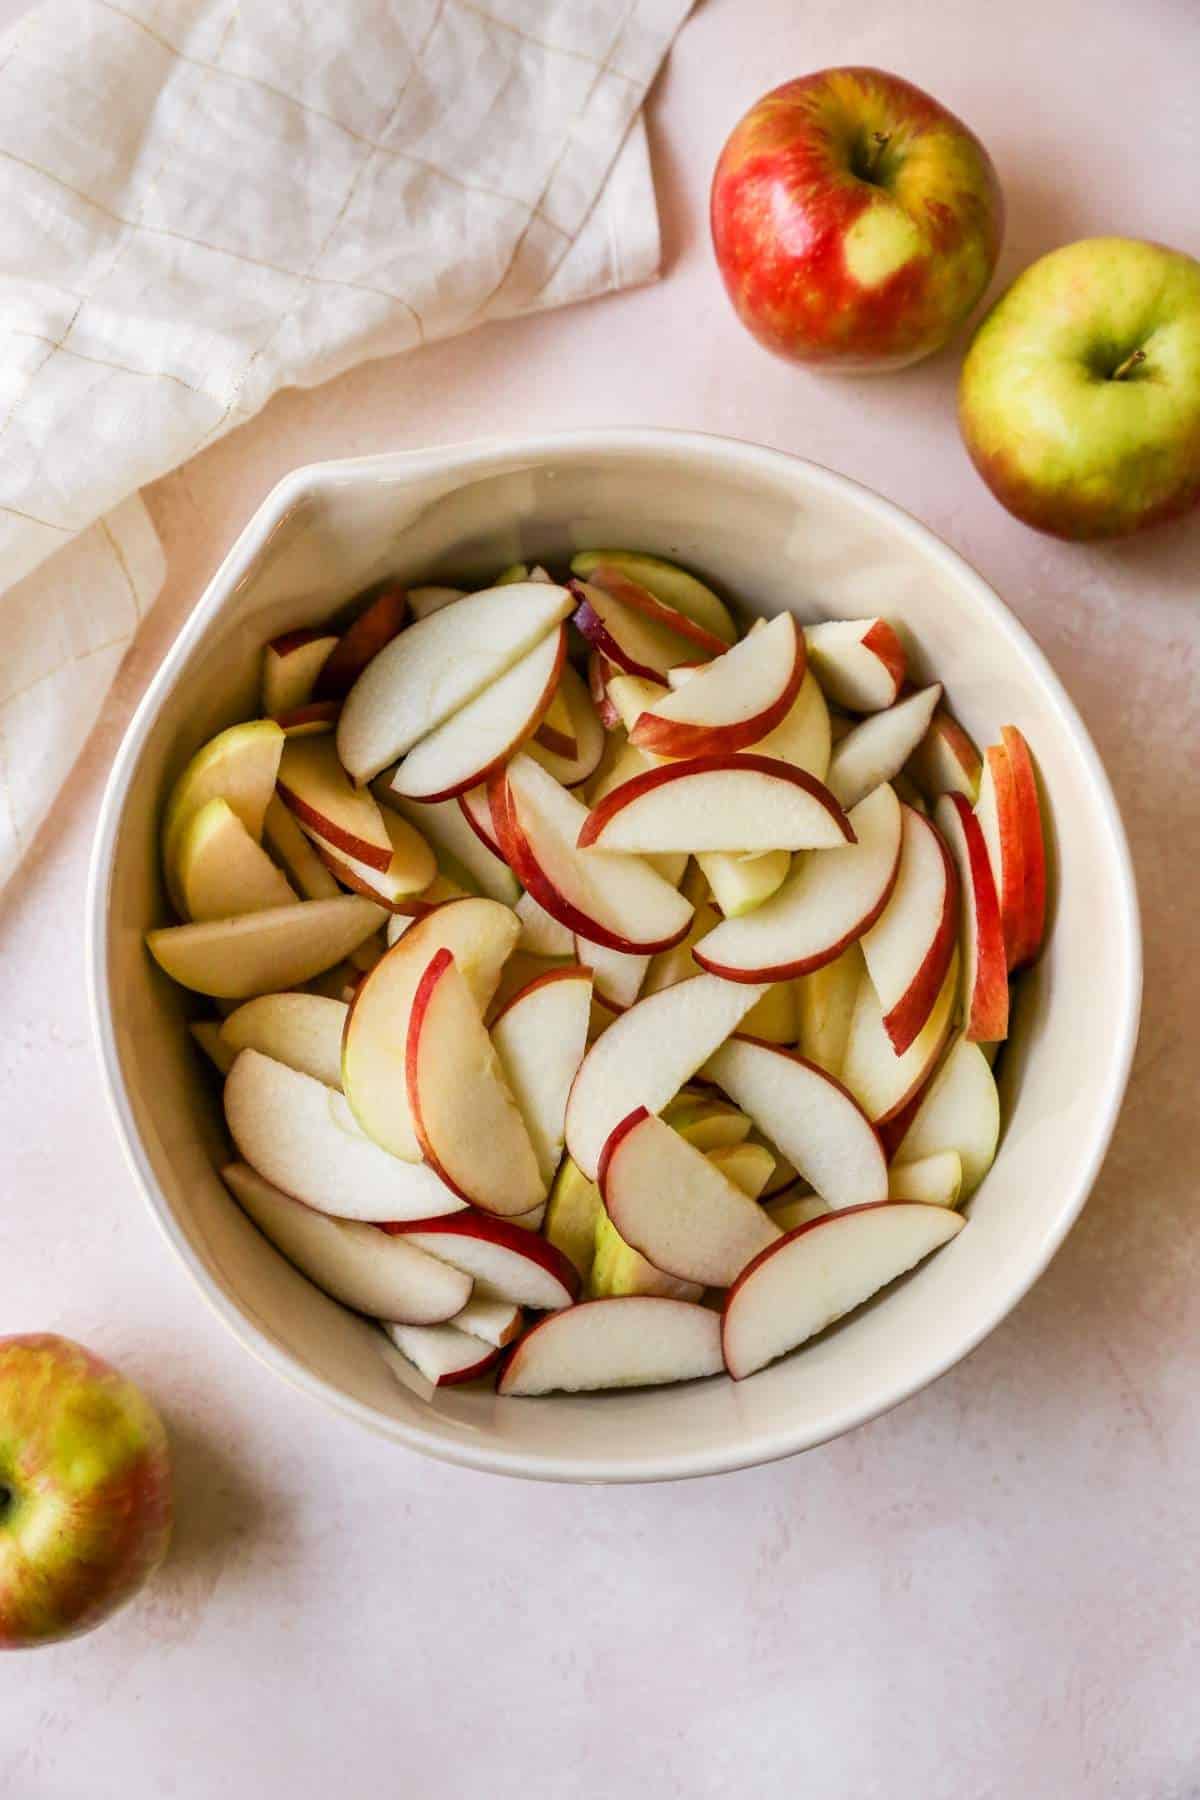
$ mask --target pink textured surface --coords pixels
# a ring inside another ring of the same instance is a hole
[[[330,1791],[419,1789],[427,1794],[773,1796],[1185,1800],[1198,1780],[1200,1430],[1195,1397],[1200,1291],[1194,1204],[1200,933],[1192,894],[1200,853],[1197,565],[1200,521],[1122,547],[1078,550],[1032,536],[995,506],[970,470],[951,421],[960,346],[884,383],[821,381],[773,362],[737,328],[709,261],[706,179],[726,129],[764,87],[823,62],[875,62],[924,84],[972,124],[997,160],[1011,209],[1002,278],[1057,241],[1113,229],[1197,248],[1187,171],[1196,169],[1199,43],[1184,0],[1149,0],[1134,12],[1085,0],[912,1],[858,12],[792,0],[709,0],[683,32],[651,114],[669,266],[660,286],[363,369],[319,392],[293,395],[148,495],[169,555],[171,582],[66,795],[0,915],[3,1328],[69,1331],[147,1382],[174,1430],[179,1490],[176,1550],[144,1599],[90,1640],[5,1664],[0,1701],[0,1791],[16,1800],[247,1794],[314,1800]],[[899,1412],[800,1461],[683,1488],[567,1491],[485,1479],[407,1457],[317,1410],[257,1367],[223,1334],[160,1243],[131,1187],[97,1089],[83,993],[82,890],[96,804],[113,747],[158,657],[235,533],[279,474],[310,459],[576,423],[667,423],[742,435],[801,452],[868,482],[933,525],[992,580],[1057,664],[1107,758],[1130,828],[1146,912],[1147,1006],[1139,1061],[1112,1154],[1084,1218],[1035,1292],[969,1361]]]

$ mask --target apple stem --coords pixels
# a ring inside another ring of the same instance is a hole
[[[864,171],[864,178],[869,180],[876,172],[880,159],[890,140],[891,134],[880,131],[872,132],[871,147],[867,153]]]
[[[1138,348],[1127,356],[1112,373],[1111,380],[1120,381],[1146,360],[1146,354],[1144,350]]]

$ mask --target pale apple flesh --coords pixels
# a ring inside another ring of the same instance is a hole
[[[386,1327],[387,1334],[396,1348],[435,1387],[458,1385],[480,1378],[491,1370],[499,1360],[500,1350],[461,1330],[452,1322],[433,1325],[413,1325],[393,1324]]]
[[[497,1388],[501,1395],[532,1396],[559,1390],[571,1392],[650,1386],[701,1378],[718,1372],[722,1366],[720,1316],[700,1305],[662,1296],[632,1295],[584,1302],[542,1321],[521,1340],[506,1366]]]
[[[713,591],[693,575],[671,563],[645,553],[602,549],[577,553],[571,564],[572,573],[585,581],[597,566],[617,567],[661,601],[728,644],[736,641],[737,629],[728,609]]]
[[[833,620],[806,627],[805,634],[809,659],[828,701],[849,711],[867,713],[889,708],[898,698],[905,679],[907,659],[902,642],[888,621],[878,618],[859,620]]]
[[[956,866],[936,825],[908,806],[902,807],[903,822],[900,863],[892,893],[878,920],[862,935],[861,944],[868,971],[883,1010],[883,1022],[898,1058],[913,1044],[929,1017],[944,982],[957,941],[960,905],[959,880]]]

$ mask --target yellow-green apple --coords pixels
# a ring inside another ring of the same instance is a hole
[[[997,499],[1026,524],[1069,540],[1116,537],[1180,516],[1200,502],[1200,260],[1157,244],[1118,238],[1096,238],[1061,247],[1027,268],[989,312],[974,337],[961,371],[959,421],[971,459]]]
[[[849,372],[894,369],[916,361],[944,344],[982,296],[994,268],[1003,232],[1003,199],[992,161],[972,131],[934,98],[898,76],[869,67],[823,69],[786,83],[760,99],[734,129],[718,161],[711,191],[711,226],[717,261],[738,317],[767,348],[798,361]]]
[[[168,1541],[171,1521],[170,1457],[164,1425],[147,1397],[112,1366],[73,1341],[50,1333],[0,1338],[0,1649],[39,1646],[90,1630],[133,1596],[161,1561]]]

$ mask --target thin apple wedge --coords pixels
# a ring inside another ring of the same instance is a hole
[[[521,890],[518,880],[505,861],[491,850],[465,815],[457,800],[428,803],[414,802],[394,793],[387,784],[386,776],[373,785],[373,791],[386,808],[393,808],[433,845],[443,873],[460,885],[469,886],[481,894],[511,907],[515,904]]]
[[[261,841],[265,813],[274,793],[278,768],[285,741],[279,726],[272,719],[260,719],[230,727],[206,743],[189,761],[171,789],[164,812],[161,838],[163,867],[168,889],[179,913],[183,912],[177,873],[178,844],[188,822],[211,798],[225,799],[255,842]]]
[[[530,582],[477,592],[415,623],[388,644],[363,671],[347,697],[338,726],[337,747],[342,762],[356,782],[370,779],[471,701],[554,630],[570,612],[574,603],[568,591],[548,584]]]
[[[432,1325],[389,1324],[385,1329],[395,1348],[435,1387],[443,1387],[470,1382],[487,1374],[499,1362],[500,1350],[457,1328],[454,1322]]]
[[[618,673],[616,668],[603,653],[593,648],[589,653],[587,665],[587,682],[589,695],[605,733],[616,730],[621,724],[620,715],[608,691],[609,683]]]
[[[775,1168],[775,1158],[763,1144],[744,1142],[705,1151],[706,1159],[741,1192],[752,1200],[758,1200],[768,1188]]]
[[[805,675],[805,641],[792,615],[784,612],[700,671],[683,686],[642,711],[630,730],[630,742],[651,753],[677,758],[727,754],[745,748],[774,730],[786,717],[798,695]]]
[[[922,1097],[893,1157],[894,1166],[920,1161],[943,1151],[956,1150],[962,1163],[962,1199],[967,1199],[975,1192],[995,1158],[1001,1124],[999,1100],[994,1077],[983,1049],[960,1036],[953,1044]]]
[[[854,1098],[840,1083],[787,1049],[735,1035],[714,1054],[705,1065],[705,1073],[749,1117],[819,1195],[835,1210],[885,1199],[887,1192],[887,1167],[878,1135]]]
[[[901,1053],[897,1053],[890,1037],[873,982],[865,975],[859,987],[839,1077],[874,1125],[881,1126],[900,1115],[931,1075],[950,1035],[959,995],[960,967],[958,954],[954,952],[935,1001],[920,1031]]]
[[[574,749],[568,753],[560,743],[552,742],[546,734],[550,715],[526,746],[528,753],[564,787],[578,787],[596,772],[605,750],[606,728],[583,680],[570,664],[565,664],[561,675],[557,698],[563,702],[568,716]]]
[[[263,842],[301,895],[307,900],[320,900],[338,897],[342,891],[333,875],[322,861],[313,844],[296,819],[277,795],[273,795],[266,810],[263,823]]]
[[[701,1284],[680,1279],[656,1268],[651,1262],[624,1240],[608,1215],[601,1209],[596,1221],[594,1249],[586,1287],[586,1299],[593,1300],[634,1295],[652,1295],[697,1302],[704,1292]]]
[[[1005,1039],[1008,1031],[1009,997],[1005,944],[998,897],[982,829],[966,798],[958,792],[943,794],[936,807],[935,819],[958,869],[961,894],[961,948],[965,1002],[965,1034],[969,1040],[995,1042]]]
[[[737,920],[754,911],[781,890],[793,868],[792,854],[782,849],[742,855],[723,852],[700,852],[697,857],[698,864],[708,883],[712,896],[724,919]]]
[[[825,1201],[815,1194],[794,1194],[790,1193],[765,1202],[764,1209],[782,1233],[791,1233],[799,1226],[817,1218],[830,1214],[832,1210]]]
[[[146,934],[147,947],[162,969],[182,986],[218,999],[239,1000],[300,985],[342,960],[375,932],[386,916],[384,909],[358,896],[348,895],[331,900],[300,902],[227,919],[157,929]]]
[[[537,1324],[516,1346],[499,1381],[498,1393],[509,1396],[537,1396],[560,1390],[570,1392],[651,1386],[697,1379],[719,1372],[722,1366],[720,1315],[697,1304],[659,1296],[628,1296],[584,1302]]]
[[[571,572],[585,581],[598,566],[617,568],[648,591],[658,600],[727,644],[737,640],[737,628],[727,607],[711,589],[688,572],[669,562],[647,554],[621,550],[601,549],[578,552],[571,562]]]
[[[574,721],[560,678],[541,721],[533,735],[543,747],[554,752],[562,759],[572,761],[577,757],[579,746]]]
[[[635,1003],[641,992],[652,958],[644,954],[633,955],[590,942],[577,934],[572,940],[575,959],[590,971],[596,996],[614,1011],[623,1012]]]
[[[254,1049],[339,1091],[341,1087],[341,1044],[349,1008],[336,998],[296,992],[276,992],[250,999],[230,1014],[219,1028],[222,1048],[231,1060],[246,1048]]]
[[[354,786],[340,763],[332,736],[289,738],[285,743],[278,770],[278,794],[303,826],[334,850],[382,872],[389,868],[394,852],[380,808],[371,794]]]
[[[1025,849],[1012,767],[1003,744],[987,747],[976,814],[987,849],[1000,911],[1008,971],[1015,969],[1024,931],[1025,891],[1024,857]]]
[[[978,800],[982,769],[982,757],[976,745],[955,717],[942,705],[935,713],[926,734],[906,765],[906,771],[927,800],[932,803],[945,794],[960,793],[974,806]]]
[[[622,1238],[663,1273],[704,1286],[728,1287],[746,1265],[779,1235],[777,1229],[758,1206],[712,1162],[670,1127],[641,1106],[619,1123],[605,1143],[598,1169],[598,1182],[608,1215]]]
[[[755,741],[751,747],[755,754],[788,762],[824,783],[828,771],[832,747],[832,736],[829,710],[816,677],[809,667],[793,704],[780,723],[764,737]]]
[[[589,1049],[572,1086],[566,1117],[566,1143],[573,1160],[590,1180],[596,1175],[603,1146],[617,1125],[640,1106],[657,1115],[731,1034],[762,991],[701,974],[641,1000],[619,1017]]]
[[[898,698],[906,676],[906,658],[903,646],[893,627],[883,619],[827,621],[805,628],[809,658],[827,698],[837,706],[856,713],[873,713],[890,708]]]
[[[956,1150],[937,1152],[909,1164],[893,1164],[889,1171],[889,1199],[894,1200],[916,1201],[928,1204],[956,1207],[961,1196],[963,1183],[962,1159]]]
[[[176,851],[176,874],[180,895],[187,917],[196,922],[228,918],[294,903],[298,897],[279,868],[254,839],[225,799],[213,798],[198,809],[181,828]]]
[[[847,810],[899,774],[926,733],[944,691],[938,682],[905,698],[883,712],[875,713],[854,726],[834,747],[827,776],[828,787]]]
[[[342,1058],[342,1086],[363,1131],[394,1156],[418,1163],[424,1154],[407,1102],[407,1043],[414,1001],[425,970],[439,949],[449,949],[472,991],[478,1024],[490,1003],[520,929],[514,913],[496,901],[475,897],[447,902],[422,916],[396,941],[357,989],[346,1024]],[[526,1204],[531,1207],[542,1197],[538,1192]]]
[[[582,1281],[587,1280],[593,1259],[597,1221],[603,1216],[603,1205],[598,1187],[581,1172],[570,1157],[566,1156],[561,1163],[549,1195],[543,1229],[546,1241],[558,1249],[574,1267]]]
[[[392,848],[392,857],[386,869],[378,869],[326,843],[309,827],[309,836],[323,864],[342,885],[377,901],[393,912],[409,910],[414,900],[425,894],[437,875],[437,865],[434,853],[420,832],[404,818],[389,809],[380,809],[385,831]]]
[[[575,604],[574,622],[588,644],[620,672],[664,683],[667,671],[677,664],[696,660],[697,643],[657,617],[651,617],[596,587],[573,580],[570,587]]]
[[[693,956],[701,966],[732,981],[769,982],[806,974],[839,956],[875,922],[888,902],[899,867],[902,836],[902,809],[892,789],[884,784],[847,815],[857,841],[839,849],[814,852],[800,858],[779,890],[745,916],[726,920],[694,947]]]
[[[391,783],[393,793],[411,800],[425,802],[453,799],[485,782],[492,771],[508,761],[521,743],[537,729],[554,696],[565,661],[567,642],[566,627],[559,625],[473,699],[417,743],[403,759]]]
[[[599,590],[645,618],[690,641],[694,645],[693,656],[700,661],[721,655],[729,646],[726,638],[712,632],[677,608],[658,599],[648,587],[634,579],[627,571],[612,563],[597,563],[587,577],[588,590]]]
[[[901,1057],[921,1033],[940,994],[957,941],[960,903],[958,877],[954,862],[936,825],[910,807],[903,806],[900,863],[885,909],[859,940],[882,1009],[884,1025],[896,1055]]]
[[[1027,741],[1015,726],[1001,727],[1001,740],[1011,768],[1017,821],[1022,840],[1022,923],[1015,949],[1013,968],[1020,968],[1033,961],[1040,951],[1045,929],[1046,893],[1046,868],[1045,845],[1036,773]]]
[[[469,1210],[455,1215],[413,1222],[396,1222],[383,1230],[404,1237],[406,1241],[471,1276],[476,1284],[473,1297],[500,1298],[531,1310],[552,1311],[570,1307],[580,1289],[577,1269],[555,1245],[514,1221]]]
[[[541,1174],[535,1149],[494,1047],[483,1024],[472,990],[448,947],[436,949],[421,977],[411,1004],[406,1049],[407,1098],[413,1127],[426,1159],[454,1192],[483,1210],[506,1218],[526,1212],[546,1199],[548,1180]]]
[[[275,718],[305,705],[312,699],[315,685],[321,670],[338,641],[337,635],[318,629],[299,629],[274,638],[264,647],[261,678],[262,708],[265,716]]]
[[[482,843],[494,856],[502,859],[502,852],[491,814],[486,782],[467,790],[457,797],[457,803],[465,819]]]
[[[747,1268],[727,1298],[721,1327],[725,1365],[735,1380],[741,1380],[799,1346],[867,1300],[956,1236],[966,1221],[947,1208],[887,1201],[818,1217],[774,1243]]]
[[[408,615],[407,595],[403,587],[395,583],[387,583],[382,587],[341,635],[318,675],[313,692],[314,699],[344,701],[364,670],[386,646],[396,638],[404,626]]]
[[[796,1047],[805,1058],[836,1078],[840,1078],[860,983],[866,977],[860,944],[854,942],[839,957],[794,982],[797,1010]]]
[[[386,1236],[368,1224],[324,1215],[280,1190],[245,1163],[232,1163],[222,1170],[222,1178],[242,1208],[275,1247],[321,1289],[344,1304],[379,1320],[417,1324],[439,1323],[458,1315],[470,1299],[471,1278],[395,1237]]]
[[[450,1322],[459,1330],[499,1349],[505,1348],[519,1336],[524,1326],[524,1316],[521,1308],[514,1303],[497,1297],[473,1294],[467,1304]]]
[[[514,909],[520,922],[519,949],[532,956],[550,958],[574,958],[576,940],[573,933],[545,910],[531,893],[523,892]]]
[[[585,1053],[592,988],[591,972],[578,965],[570,965],[541,975],[511,998],[491,1025],[492,1041],[509,1087],[524,1120],[546,1188],[550,1187],[563,1152],[565,1111],[570,1088]]]
[[[750,853],[776,850],[829,849],[855,840],[843,810],[818,780],[788,763],[744,752],[732,755],[709,755],[652,768],[622,784],[591,810],[580,832],[579,847],[636,854],[712,852]]]
[[[662,1110],[661,1118],[696,1148],[706,1153],[741,1146],[749,1136],[752,1124],[747,1116],[709,1091],[690,1090],[685,1088]]]

